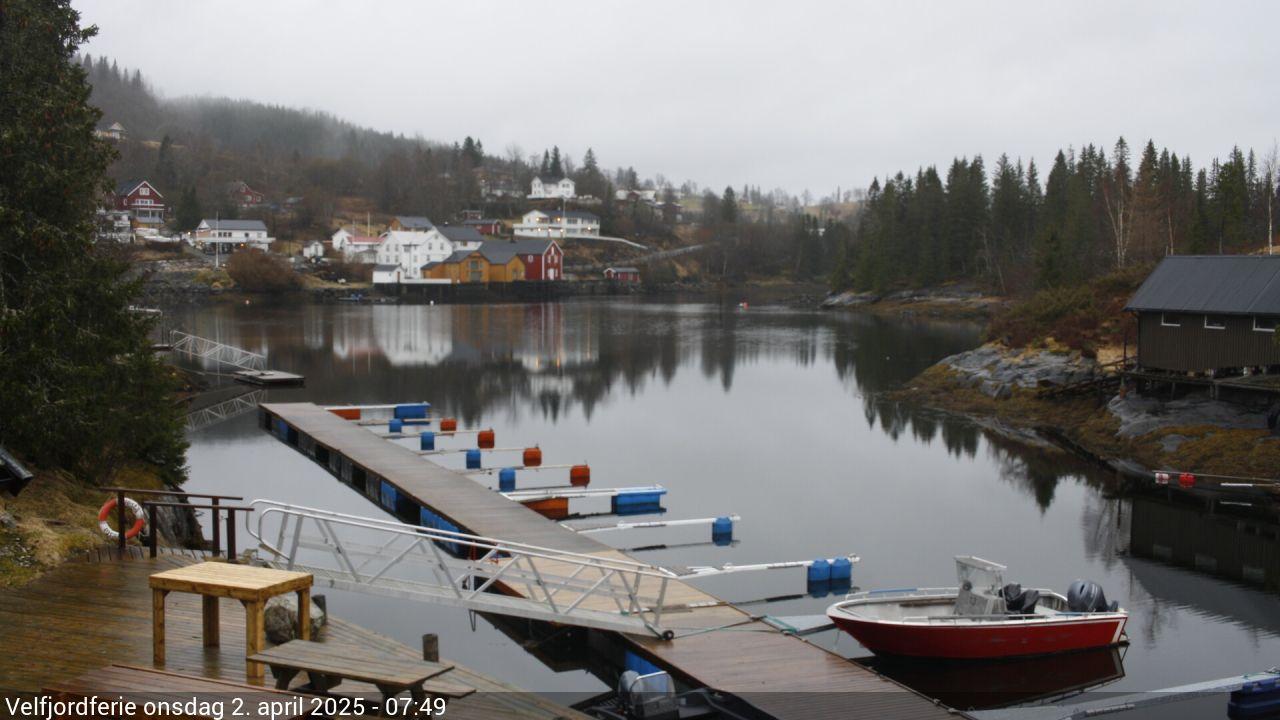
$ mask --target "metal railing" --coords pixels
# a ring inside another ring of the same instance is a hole
[[[234,346],[190,334],[174,329],[170,334],[172,350],[202,360],[249,370],[266,370],[266,356]]]
[[[674,637],[661,623],[668,583],[679,576],[664,568],[631,560],[560,551],[527,544],[256,499],[249,504],[259,510],[255,527],[248,527],[270,565],[311,572],[319,582],[338,588],[422,599],[476,610],[616,631]]]
[[[106,487],[101,489],[116,494],[116,512],[118,532],[117,544],[122,555],[127,543],[126,530],[126,495],[157,497],[174,496],[184,499],[178,502],[144,500],[140,502],[147,520],[148,534],[146,541],[151,557],[156,557],[158,550],[158,533],[155,507],[168,507],[212,510],[212,553],[216,556],[222,553],[222,526],[219,521],[220,514],[225,511],[226,549],[226,557],[229,562],[236,562],[237,551],[235,512],[251,512],[255,509],[250,506],[221,504],[226,500],[242,501],[244,497],[180,492],[173,490],[153,490],[134,488]],[[209,500],[208,504],[194,504],[189,502],[190,498]]]
[[[262,389],[257,389],[191,412],[186,415],[186,430],[191,431],[196,431],[226,420],[257,410],[259,404],[266,399],[266,391]]]

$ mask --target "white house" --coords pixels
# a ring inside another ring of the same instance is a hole
[[[636,201],[655,202],[657,198],[657,190],[653,189],[644,189],[630,190],[620,189],[615,191],[615,199],[621,201]]]
[[[596,237],[600,236],[600,218],[592,213],[579,211],[543,210],[532,210],[524,215],[521,222],[514,225],[514,236],[521,238],[551,238]]]
[[[314,240],[303,246],[302,255],[305,259],[312,260],[323,258],[325,252],[324,243],[318,240]]]
[[[125,139],[126,135],[126,131],[123,125],[118,122],[114,122],[106,128],[95,129],[95,133],[96,137],[118,141]]]
[[[400,267],[399,280],[413,280],[420,279],[420,268],[427,263],[442,261],[454,252],[453,244],[434,227],[427,232],[391,231],[384,233],[376,254],[376,262],[379,268],[375,268],[375,274],[383,266],[396,266]]]
[[[383,240],[380,236],[362,236],[355,233],[354,229],[341,228],[331,236],[331,244],[335,252],[340,253],[345,262],[372,264],[377,262],[377,252]]]
[[[207,248],[216,246],[224,252],[240,247],[245,247],[266,250],[275,239],[269,236],[267,226],[260,220],[233,220],[203,219],[195,229],[194,240],[196,245]]]
[[[575,197],[575,182],[568,178],[534,177],[531,184],[531,191],[528,197],[532,199],[562,198],[571,199]]]

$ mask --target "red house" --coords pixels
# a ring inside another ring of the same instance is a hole
[[[471,227],[483,235],[492,236],[497,236],[502,234],[502,221],[492,218],[475,218],[473,219],[466,219],[463,223],[464,226]]]
[[[228,187],[228,195],[239,207],[244,208],[256,207],[264,204],[265,200],[264,194],[254,190],[243,181],[237,181],[232,183]]]
[[[563,252],[559,246],[554,240],[548,239],[528,238],[514,241],[515,250],[525,265],[525,280],[545,280],[550,281],[563,280]]]
[[[158,225],[163,223],[166,206],[162,195],[146,180],[131,180],[119,184],[114,194],[114,205],[117,210],[127,211],[134,223],[146,225]]]
[[[604,269],[604,275],[605,279],[622,283],[636,283],[640,282],[640,272],[636,267],[612,267]]]

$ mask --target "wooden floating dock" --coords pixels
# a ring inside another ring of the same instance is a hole
[[[287,372],[271,370],[241,370],[232,374],[237,382],[261,386],[302,386],[305,382],[304,376]]]
[[[152,560],[132,546],[123,558],[111,547],[92,554],[90,561],[71,561],[24,586],[0,591],[0,693],[34,693],[87,673],[96,673],[113,664],[152,667],[151,618],[149,575],[203,561],[203,554],[166,553]],[[174,594],[169,597],[167,615],[169,647],[162,670],[243,684],[246,677],[244,642],[226,641],[216,647],[202,647],[201,600],[196,595]],[[471,694],[448,701],[445,717],[472,718],[514,717],[530,720],[587,719],[585,715],[457,664],[445,676],[451,688],[476,690]],[[413,660],[421,660],[421,654],[392,639],[331,616],[320,636],[320,642],[334,642]],[[232,601],[224,601],[220,614],[221,636],[238,640],[245,636],[244,615]],[[378,695],[374,686],[344,681],[339,692]]]
[[[686,605],[692,609],[664,616],[664,625],[675,630],[676,638],[668,641],[648,636],[623,635],[634,651],[689,681],[737,696],[774,718],[952,718],[965,716],[804,639],[786,633],[688,584],[672,580],[666,595],[668,605]],[[416,505],[412,512],[396,513],[416,524],[416,507],[425,507],[469,533],[603,557],[632,559],[614,548],[547,519],[535,511],[490,490],[461,473],[432,463],[408,448],[388,441],[312,403],[274,403],[261,405],[260,426],[325,467],[343,481],[365,491],[374,503],[382,481],[394,487],[399,497]]]

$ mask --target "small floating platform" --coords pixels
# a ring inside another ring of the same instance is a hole
[[[305,376],[281,371],[267,370],[243,370],[233,373],[234,379],[238,382],[261,386],[302,386],[305,382]]]

